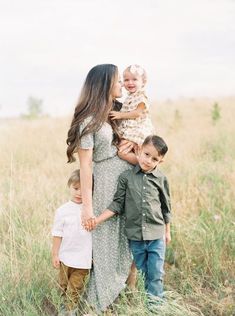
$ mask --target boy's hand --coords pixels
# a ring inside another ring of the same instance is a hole
[[[110,111],[109,115],[112,121],[113,120],[122,119],[121,112],[117,111]]]
[[[60,261],[58,255],[54,255],[52,258],[52,263],[54,268],[58,269],[60,265]]]
[[[167,246],[171,241],[171,236],[170,232],[166,232],[165,237],[165,241]]]
[[[96,224],[96,219],[94,216],[90,218],[83,224],[84,229],[88,231],[91,231],[96,228],[97,222]]]

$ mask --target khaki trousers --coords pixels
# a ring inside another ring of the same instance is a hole
[[[62,295],[63,295],[65,299],[65,303],[66,307],[68,310],[72,310],[76,308],[80,297],[83,292],[86,279],[89,273],[89,269],[81,269],[69,267],[65,265],[61,262],[60,266],[59,277],[59,283],[62,290]]]

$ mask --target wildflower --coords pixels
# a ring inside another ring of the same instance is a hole
[[[220,221],[221,220],[221,216],[217,214],[216,213],[213,217],[215,221]]]

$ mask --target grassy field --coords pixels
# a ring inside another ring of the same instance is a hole
[[[165,139],[170,149],[161,167],[169,179],[171,185],[172,205],[174,214],[172,226],[172,242],[167,251],[165,284],[167,303],[160,308],[158,315],[175,316],[207,315],[222,316],[235,315],[235,200],[234,196],[235,178],[235,122],[235,98],[218,99],[219,109],[213,108],[214,100],[208,99],[182,99],[154,104],[152,112],[153,120],[159,135]],[[1,277],[0,298],[0,315],[9,316],[20,316],[53,315],[60,304],[56,281],[57,273],[51,266],[50,255],[51,240],[50,231],[55,209],[69,198],[66,188],[66,181],[71,171],[77,167],[76,163],[70,165],[66,164],[65,141],[70,118],[45,118],[38,120],[26,120],[16,119],[0,121],[0,146],[1,150],[0,161],[0,237],[1,241],[0,256],[0,273]],[[124,293],[118,303],[114,305],[112,315],[149,315],[144,306],[145,296],[140,282],[138,289],[130,301]]]

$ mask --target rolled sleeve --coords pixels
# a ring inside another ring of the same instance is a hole
[[[168,181],[166,177],[164,177],[160,193],[160,198],[162,213],[164,220],[165,224],[169,223],[171,220],[171,207],[170,194]]]
[[[63,231],[64,221],[61,213],[59,209],[57,211],[56,209],[55,217],[51,233],[53,237],[54,236],[59,237],[63,237]]]
[[[108,209],[118,214],[120,214],[124,212],[125,203],[126,193],[127,184],[126,171],[119,176],[118,182],[117,189],[114,196],[112,203],[109,205]]]

